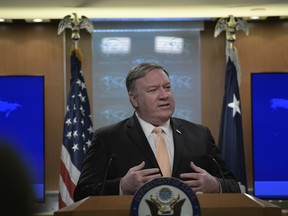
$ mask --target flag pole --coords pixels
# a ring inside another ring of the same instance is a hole
[[[227,18],[219,18],[215,27],[214,37],[217,37],[222,31],[226,31],[226,64],[225,87],[222,110],[218,144],[223,158],[227,165],[235,176],[238,182],[242,192],[247,192],[246,164],[245,161],[244,144],[242,122],[242,116],[240,98],[240,93],[239,89],[241,76],[236,46],[233,45],[236,39],[236,31],[243,30],[247,36],[249,32],[248,28],[248,24],[244,18],[236,18],[231,15]]]
[[[75,188],[77,184],[81,171],[82,164],[84,160],[85,153],[90,146],[92,141],[93,133],[92,118],[91,120],[90,107],[87,91],[82,71],[82,65],[81,61],[82,57],[79,47],[80,33],[80,29],[86,29],[89,33],[93,33],[93,25],[87,17],[83,16],[80,19],[75,12],[74,14],[65,16],[60,22],[58,28],[58,35],[62,33],[66,28],[70,28],[72,31],[71,38],[74,43],[72,46],[70,55],[71,69],[70,89],[65,109],[65,113],[63,135],[63,141],[61,149],[61,156],[59,186],[59,209],[74,203],[73,197]]]

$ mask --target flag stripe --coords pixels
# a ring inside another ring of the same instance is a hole
[[[61,161],[63,164],[64,167],[65,165],[66,170],[69,170],[71,181],[72,181],[74,185],[76,185],[80,175],[80,171],[74,165],[71,160],[70,154],[69,153],[64,145],[63,144],[61,150],[62,152],[61,157]]]
[[[59,194],[59,206],[67,206],[66,203],[65,204],[62,198],[60,192]]]
[[[75,185],[72,181],[69,173],[69,169],[68,171],[65,166],[61,161],[60,170],[60,172],[63,174],[60,176],[65,185],[65,188],[67,188],[69,193],[71,197],[73,197],[73,193],[75,189],[77,182]]]
[[[61,201],[62,199],[63,204],[65,204],[67,206],[71,204],[73,204],[74,201],[73,200],[70,195],[70,193],[66,186],[66,185],[63,180],[61,176],[60,177],[60,182],[59,182],[61,190],[60,191]]]

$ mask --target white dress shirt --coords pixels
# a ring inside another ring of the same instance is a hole
[[[169,156],[169,158],[171,170],[173,166],[174,152],[174,145],[172,129],[170,123],[170,119],[162,125],[159,126],[157,126],[162,128],[164,132],[163,131],[163,136],[166,143]],[[136,115],[138,119],[146,137],[155,156],[156,156],[156,135],[157,134],[153,133],[153,128],[154,130],[155,126],[147,122],[140,118],[138,114],[136,112]],[[172,170],[171,171],[172,174]]]

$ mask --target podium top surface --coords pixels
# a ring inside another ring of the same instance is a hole
[[[247,194],[198,194],[197,197],[199,201],[201,209],[201,215],[203,216],[218,215],[226,216],[231,215],[238,216],[236,215],[255,216],[266,216],[270,215],[277,216],[281,216],[282,212],[280,207],[267,202],[256,198]],[[133,196],[91,196],[75,203],[69,206],[54,212],[54,216],[95,216],[99,215],[104,216],[109,215],[126,216],[130,215],[130,208]]]

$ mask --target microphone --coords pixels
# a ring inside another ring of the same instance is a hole
[[[219,164],[213,156],[209,154],[208,156],[212,159],[213,163],[215,164],[218,169],[223,180],[224,185],[227,193],[228,191],[229,193],[228,187],[226,181],[226,179],[225,179],[221,168]]]
[[[106,184],[108,173],[109,170],[112,162],[116,156],[116,154],[111,154],[108,162],[107,165],[105,172],[105,174],[103,180],[102,188],[101,193],[102,197],[104,194],[104,192]]]

